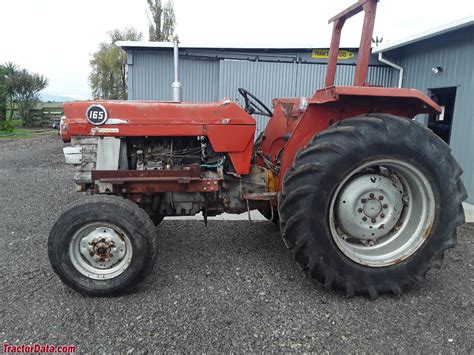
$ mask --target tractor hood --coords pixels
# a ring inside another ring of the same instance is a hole
[[[255,125],[254,119],[249,115],[239,106],[229,99],[224,99],[218,102],[206,103],[196,103],[184,102],[180,103],[172,102],[137,101],[106,101],[102,100],[94,101],[69,102],[64,104],[64,113],[69,124],[89,124],[91,127],[104,125],[109,126],[132,124],[147,125],[197,125],[208,124]],[[100,115],[102,109],[104,115]],[[99,117],[103,121],[98,121]]]
[[[218,102],[208,103],[188,103],[141,101],[89,101],[64,103],[64,109],[65,119],[62,120],[61,135],[63,141],[69,141],[75,137],[94,136],[130,137],[134,136],[138,137],[159,136],[163,137],[184,136],[207,136],[215,152],[228,152],[238,174],[247,173],[250,167],[249,163],[251,155],[256,124],[255,120],[234,102],[228,99],[224,99]]]

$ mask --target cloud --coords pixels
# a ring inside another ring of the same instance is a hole
[[[1,1],[0,10],[2,17],[0,24],[0,62],[12,61],[25,68],[46,75],[51,81],[47,91],[52,94],[77,97],[90,97],[88,82],[90,54],[96,50],[100,42],[106,40],[107,32],[115,28],[135,27],[147,36],[146,0],[42,0]],[[249,45],[292,46],[296,45],[311,46],[329,45],[331,27],[326,20],[351,4],[356,0],[345,0],[326,2],[311,0],[174,0],[178,24],[177,28],[181,41],[191,43],[224,44],[242,46]],[[472,14],[472,2],[465,0],[451,0],[448,7],[444,1],[382,0],[379,5],[375,34],[384,36],[385,40],[402,38]],[[342,46],[357,46],[362,17],[347,22],[342,41]]]

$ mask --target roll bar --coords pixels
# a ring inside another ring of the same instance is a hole
[[[333,23],[333,30],[328,58],[328,62],[325,83],[326,87],[334,86],[337,62],[342,29],[346,20],[362,11],[365,12],[364,20],[359,48],[357,64],[353,84],[355,86],[367,86],[366,80],[371,50],[371,43],[376,13],[377,4],[378,0],[359,0],[359,1],[330,19],[327,23]]]

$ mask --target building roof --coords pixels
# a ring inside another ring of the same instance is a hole
[[[283,51],[288,50],[301,50],[324,49],[328,49],[328,45],[321,45],[309,44],[306,46],[299,45],[295,46],[288,46],[282,47],[263,45],[249,45],[243,46],[221,45],[203,45],[180,42],[178,47],[181,49],[207,49],[238,50],[279,50]],[[174,44],[171,42],[159,42],[137,41],[117,41],[116,45],[124,49],[131,48],[150,48],[172,49]],[[343,49],[357,49],[357,47],[344,47]]]
[[[373,53],[384,52],[405,46],[414,43],[431,38],[463,28],[465,28],[474,25],[474,16],[469,16],[469,17],[447,24],[442,26],[419,34],[400,40],[391,42],[380,46],[373,49]]]

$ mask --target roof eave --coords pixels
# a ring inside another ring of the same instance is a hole
[[[243,47],[226,45],[222,46],[212,45],[197,45],[184,43],[180,43],[179,46],[180,49],[203,49],[244,50],[308,50],[326,48],[324,49],[330,48],[326,45],[316,45],[285,47],[259,46],[247,46]],[[136,41],[117,41],[116,45],[124,49],[173,49],[173,42],[158,42]],[[349,49],[354,50],[358,48],[350,46],[351,47],[341,47],[341,49]]]
[[[406,38],[401,40],[392,42],[385,45],[380,46],[373,49],[373,53],[385,52],[391,50],[392,50],[411,44],[438,36],[447,33],[474,25],[474,16],[470,16],[465,18],[425,32]]]

